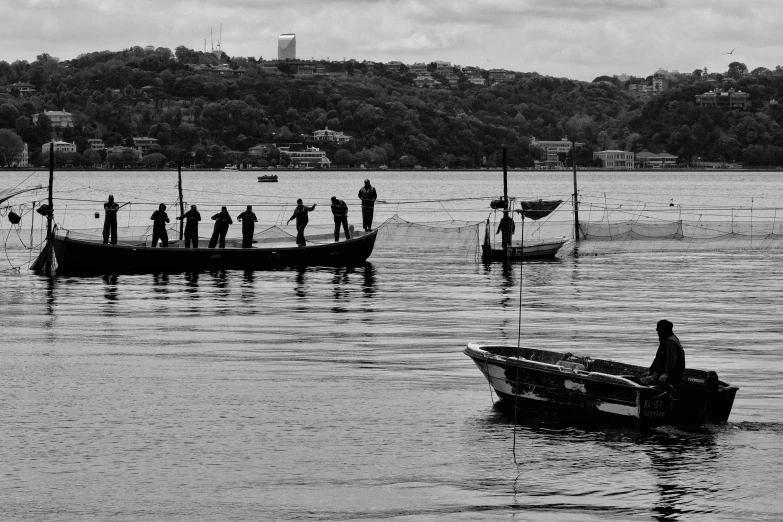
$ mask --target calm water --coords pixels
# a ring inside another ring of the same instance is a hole
[[[34,520],[497,520],[782,520],[778,478],[783,471],[783,400],[781,387],[783,324],[783,254],[776,251],[703,252],[572,257],[508,268],[477,263],[470,251],[438,249],[425,239],[408,246],[381,244],[367,266],[353,269],[321,269],[45,279],[7,268],[27,264],[31,225],[27,214],[18,237],[4,217],[0,230],[6,247],[0,258],[0,310],[3,325],[0,349],[0,518]],[[666,428],[650,432],[527,421],[516,427],[496,410],[486,380],[461,351],[469,340],[518,340],[521,294],[522,343],[648,365],[656,349],[655,321],[669,317],[685,347],[689,365],[716,370],[723,379],[741,387],[729,424],[692,431]],[[580,189],[587,197],[711,206],[780,206],[783,177],[775,174],[588,174],[580,175]],[[312,226],[329,225],[328,196],[335,195],[354,203],[363,173],[284,173],[279,184],[256,184],[254,174],[186,173],[185,199],[207,214],[222,204],[255,206],[266,223],[286,221],[297,196],[320,204]],[[486,218],[486,201],[419,202],[498,195],[503,191],[498,172],[469,173],[369,174],[379,193],[378,223],[396,213],[413,221]],[[108,192],[135,203],[120,218],[121,225],[146,224],[154,204],[176,200],[176,173],[61,173],[55,191],[68,228],[99,226],[92,213],[102,205],[73,199],[102,200]],[[570,173],[512,173],[510,192],[531,197],[567,197],[572,190]],[[0,173],[0,187],[15,186],[30,173]],[[40,222],[32,223],[34,242],[40,239]],[[46,183],[44,173],[29,180]]]

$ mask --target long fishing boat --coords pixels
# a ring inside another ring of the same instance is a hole
[[[101,238],[81,238],[67,230],[58,229],[53,232],[52,241],[59,275],[84,275],[194,271],[220,269],[259,270],[286,267],[325,266],[361,266],[372,254],[377,235],[377,230],[352,239],[339,242],[313,242],[305,246],[296,246],[293,236],[286,242],[278,240],[258,247],[246,248],[231,246],[224,248],[183,248],[183,241],[171,241],[166,248],[152,247],[147,240],[124,242],[115,245],[103,243]]]
[[[683,382],[667,389],[639,384],[639,378],[647,374],[647,368],[608,360],[578,357],[568,353],[539,349],[471,342],[463,352],[475,362],[499,398],[502,409],[513,413],[555,415],[564,420],[599,421],[643,427],[661,425],[697,425],[705,423],[724,423],[728,420],[738,388],[719,380],[716,372],[687,368],[683,375]]]

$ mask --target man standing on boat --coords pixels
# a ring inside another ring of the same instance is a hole
[[[359,191],[358,196],[361,201],[361,205],[363,224],[363,228],[365,232],[371,232],[374,210],[374,204],[377,199],[376,189],[371,186],[369,178],[364,180],[364,186]]]
[[[219,244],[219,248],[224,249],[225,247],[225,240],[228,228],[233,222],[225,206],[223,206],[220,213],[214,215],[212,218],[215,222],[213,233],[209,243],[208,248],[215,248]]]
[[[153,248],[157,246],[158,239],[160,239],[162,247],[166,248],[168,245],[168,237],[166,228],[166,224],[170,222],[166,212],[166,204],[161,203],[158,210],[153,213],[150,219],[153,221],[152,240],[151,245]]]
[[[663,384],[674,385],[678,384],[682,381],[682,377],[685,367],[685,360],[684,351],[680,342],[673,332],[673,324],[667,320],[662,320],[657,323],[656,328],[659,340],[659,346],[654,360],[649,370],[649,375],[640,379],[641,383],[645,385]]]
[[[105,244],[109,243],[109,236],[111,236],[111,244],[117,244],[117,216],[119,205],[114,202],[114,195],[108,195],[108,202],[104,203],[105,218],[103,232],[103,243]]]
[[[504,211],[503,216],[500,221],[496,233],[496,235],[501,232],[502,236],[502,248],[504,249],[511,244],[511,237],[515,231],[515,224],[509,212]]]
[[[296,239],[297,245],[302,247],[306,245],[306,241],[304,236],[304,232],[309,220],[308,213],[314,210],[316,206],[316,203],[309,207],[304,205],[302,199],[297,199],[297,205],[292,216],[289,219],[286,224],[290,223],[290,221],[296,219],[297,238]]]
[[[185,220],[185,229],[184,231],[185,247],[189,249],[192,241],[193,248],[198,248],[198,223],[201,219],[200,214],[197,210],[196,205],[191,205],[190,210],[176,219]]]
[[[237,219],[242,222],[242,233],[243,237],[242,244],[242,248],[251,248],[253,239],[254,229],[254,223],[258,221],[256,216],[252,211],[252,206],[248,205],[246,210],[239,215]]]
[[[342,225],[346,240],[351,239],[347,218],[348,208],[347,204],[343,200],[339,200],[334,195],[331,199],[331,209],[333,214],[334,224],[335,224],[334,231],[335,242],[339,242],[340,228]]]

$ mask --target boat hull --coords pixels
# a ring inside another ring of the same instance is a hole
[[[683,383],[670,392],[651,386],[640,385],[633,379],[646,373],[645,368],[602,360],[590,360],[586,370],[559,366],[565,354],[550,351],[470,343],[464,352],[473,360],[499,397],[502,410],[513,413],[553,415],[568,421],[582,421],[603,422],[640,427],[671,424],[676,425],[698,425],[706,422],[719,423],[727,421],[738,388],[722,383],[713,387],[708,386],[708,373],[701,370],[686,370]]]
[[[95,242],[69,238],[66,231],[59,231],[53,239],[59,275],[77,275],[137,273],[176,272],[222,269],[259,270],[287,267],[322,266],[359,266],[366,262],[373,250],[377,235],[375,231],[354,239],[340,242],[308,245],[303,247],[294,246],[251,248],[247,249],[239,248],[212,249],[208,248],[151,248],[143,243],[136,245],[109,245]]]
[[[516,242],[505,248],[493,248],[484,243],[483,247],[483,256],[485,260],[496,261],[554,258],[558,252],[567,240],[555,240],[553,241],[536,242],[529,244],[523,244]]]

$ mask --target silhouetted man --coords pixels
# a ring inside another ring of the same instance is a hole
[[[347,204],[342,200],[340,200],[333,196],[331,199],[331,210],[333,214],[334,224],[334,232],[335,242],[339,242],[340,228],[342,225],[346,240],[351,239],[347,218],[348,208]]]
[[[659,346],[654,360],[649,369],[649,375],[640,379],[641,383],[646,385],[663,384],[676,385],[682,381],[682,377],[685,367],[685,358],[684,351],[680,342],[673,332],[673,324],[667,320],[662,320],[657,323],[656,328],[659,340]]]
[[[157,246],[158,239],[161,241],[161,246],[165,248],[168,246],[168,236],[166,228],[166,224],[170,222],[166,212],[166,205],[161,203],[158,210],[153,213],[150,219],[153,221],[152,240],[151,245],[153,248]]]
[[[246,210],[239,215],[237,219],[242,222],[242,233],[243,237],[242,244],[242,248],[251,248],[253,239],[254,229],[254,223],[258,221],[256,216],[252,211],[252,206],[248,205]]]
[[[294,211],[294,212],[287,222],[287,225],[292,220],[296,219],[297,238],[296,239],[297,245],[302,247],[306,245],[306,241],[304,235],[304,231],[309,221],[308,213],[314,210],[316,206],[316,203],[309,207],[304,205],[302,199],[297,199],[297,206]]]
[[[363,228],[365,232],[371,232],[374,210],[374,204],[377,198],[377,193],[375,188],[371,186],[369,178],[364,180],[364,185],[359,191],[358,196],[361,201],[362,218],[363,222]]]
[[[190,248],[192,242],[193,248],[198,248],[198,223],[201,219],[200,213],[197,210],[196,205],[191,205],[190,210],[176,219],[185,220],[185,228],[184,232],[185,248]]]
[[[104,203],[105,218],[103,232],[103,243],[105,244],[109,243],[109,236],[111,236],[111,244],[117,244],[117,216],[119,205],[114,202],[114,195],[108,195],[108,202]]]
[[[511,244],[511,237],[515,231],[515,224],[509,212],[504,212],[503,216],[500,221],[496,233],[496,235],[501,232],[502,236],[502,248],[504,249]]]
[[[212,218],[215,222],[213,233],[209,243],[208,248],[215,248],[219,244],[219,248],[224,249],[225,247],[225,240],[228,228],[233,222],[225,206],[223,206],[220,213],[214,215]]]

